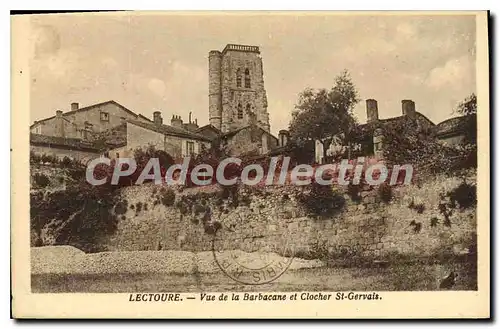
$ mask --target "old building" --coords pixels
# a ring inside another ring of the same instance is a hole
[[[153,115],[153,122],[145,122],[137,120],[127,120],[120,126],[115,128],[116,134],[110,133],[107,137],[107,145],[112,145],[113,141],[121,141],[121,144],[117,143],[108,150],[107,154],[110,158],[125,157],[133,157],[134,150],[141,148],[143,149],[152,146],[157,150],[162,150],[166,152],[175,159],[179,159],[183,157],[199,154],[203,148],[211,148],[211,139],[189,130],[197,130],[197,125],[193,122],[187,122],[193,126],[186,126],[182,123],[182,119],[178,116],[173,116],[171,120],[171,125],[167,125],[163,124],[163,119],[160,111],[155,111]]]
[[[80,108],[78,103],[72,103],[69,111],[65,112],[61,110],[57,110],[54,116],[34,122],[30,127],[30,132],[40,135],[59,137],[87,139],[92,139],[93,135],[113,128],[121,124],[125,120],[136,120],[147,123],[151,121],[146,118],[131,111],[115,101],[111,100],[106,102],[96,104]]]
[[[228,44],[223,51],[213,50],[209,52],[209,124],[200,128],[197,132],[213,140],[219,140],[221,145],[227,148],[230,154],[234,155],[251,154],[265,154],[278,147],[279,143],[278,139],[270,133],[270,127],[266,91],[264,87],[263,68],[259,47],[255,46]]]
[[[258,46],[252,46],[228,44],[223,51],[213,50],[209,52],[209,123],[224,133],[246,126],[255,118],[256,124],[268,132],[270,131],[269,118],[267,107],[267,98],[264,86],[262,60]]]
[[[405,118],[409,118],[416,122],[418,129],[426,130],[433,134],[437,140],[448,146],[456,146],[462,141],[464,134],[461,123],[464,121],[464,117],[457,117],[446,120],[436,125],[424,115],[416,110],[415,102],[411,100],[401,100],[401,116],[384,119],[379,119],[378,104],[375,99],[366,99],[367,124],[360,125],[360,129],[368,133],[370,148],[364,152],[366,156],[374,156],[379,159],[383,159],[383,141],[384,137],[381,129],[376,127],[397,122]],[[322,163],[329,160],[324,160],[323,151],[323,145],[318,141],[316,141],[315,148],[315,162]],[[332,143],[326,155],[331,155],[345,152],[347,146],[337,143]],[[360,151],[361,145],[352,145],[353,151]]]
[[[264,155],[283,146],[288,140],[288,134],[280,134],[280,140],[271,134],[267,106],[267,98],[264,86],[262,60],[258,46],[252,46],[228,44],[222,51],[214,50],[209,52],[209,124],[199,128],[197,119],[192,120],[190,112],[186,123],[179,115],[173,114],[169,125],[165,125],[159,111],[155,112],[152,120],[131,111],[114,101],[110,101],[80,108],[77,103],[71,103],[71,111],[65,112],[58,110],[55,116],[35,122],[30,128],[32,133],[61,138],[72,138],[94,143],[96,148],[103,150],[111,157],[129,157],[135,148],[153,145],[158,149],[165,151],[175,158],[199,153],[201,149],[213,146],[226,147],[231,155],[256,154]]]

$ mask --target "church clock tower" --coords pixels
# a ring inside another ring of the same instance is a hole
[[[260,55],[259,47],[242,45],[228,44],[222,52],[215,50],[209,52],[209,116],[210,124],[225,133],[253,124],[257,125],[266,131],[270,131],[266,92],[264,87],[262,59]]]

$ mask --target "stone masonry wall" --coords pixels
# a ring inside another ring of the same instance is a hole
[[[122,197],[127,203],[126,213],[119,216],[118,231],[105,242],[109,250],[146,250],[171,249],[192,251],[211,250],[214,236],[206,233],[204,222],[220,221],[224,227],[214,238],[219,249],[240,249],[248,252],[262,250],[279,252],[285,245],[294,247],[296,253],[303,255],[314,255],[320,252],[347,257],[383,257],[392,254],[426,256],[449,253],[459,253],[470,245],[475,238],[476,226],[476,209],[455,210],[449,227],[443,224],[443,219],[438,210],[439,192],[448,192],[461,183],[459,178],[438,177],[420,187],[416,185],[393,187],[393,200],[388,204],[379,201],[376,190],[362,192],[362,201],[352,202],[346,194],[346,207],[337,215],[326,218],[308,216],[295,199],[294,193],[289,193],[293,187],[241,188],[239,194],[239,206],[233,209],[228,201],[217,196],[222,192],[215,187],[205,188],[205,192],[196,192],[192,188],[176,193],[176,203],[165,206],[157,195],[162,195],[161,187],[152,184],[125,188]],[[417,211],[408,207],[412,200],[414,204],[422,204],[424,208]],[[475,175],[470,175],[469,183],[475,183]],[[439,219],[437,223],[432,224],[434,217]],[[183,197],[191,202],[180,201]]]

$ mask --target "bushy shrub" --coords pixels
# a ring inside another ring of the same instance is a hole
[[[55,156],[44,154],[41,157],[41,161],[44,163],[51,163],[55,164],[59,163],[59,161],[57,157]]]
[[[33,176],[34,185],[37,187],[42,188],[43,188],[47,187],[50,183],[48,176],[42,173],[35,173]]]
[[[92,186],[81,186],[78,188],[72,186],[66,190],[54,192],[47,196],[42,193],[32,193],[30,202],[31,212],[31,227],[34,232],[39,232],[43,227],[48,227],[49,223],[54,224],[51,230],[55,238],[55,243],[72,245],[87,252],[104,251],[103,247],[99,243],[101,237],[106,236],[115,232],[117,225],[118,217],[111,214],[115,201],[115,197],[112,191]]]
[[[136,212],[137,214],[141,212],[142,210],[142,206],[143,206],[142,202],[138,202],[136,205]]]
[[[408,206],[409,209],[415,210],[418,214],[422,214],[425,210],[426,209],[424,204],[422,203],[420,203],[416,204],[413,199],[412,199],[409,205]]]
[[[477,194],[475,185],[471,185],[465,182],[463,182],[458,186],[448,193],[450,200],[451,205],[454,209],[458,205],[459,208],[463,210],[471,207],[475,205],[477,201]]]
[[[38,155],[31,151],[30,154],[30,163],[39,164],[41,161],[41,156]]]
[[[347,193],[351,199],[351,200],[355,202],[359,202],[362,200],[361,195],[361,191],[362,189],[360,185],[358,184],[349,184],[347,189]]]
[[[128,204],[127,200],[122,200],[124,201],[119,201],[115,206],[115,214],[120,215],[125,215],[128,209]]]
[[[175,201],[175,192],[171,189],[167,188],[163,188],[160,190],[160,194],[161,202],[165,207],[169,207],[174,205]]]
[[[317,182],[313,182],[311,185],[307,186],[303,192],[297,196],[297,199],[301,205],[305,208],[308,213],[312,215],[323,216],[331,216],[342,210],[345,205],[345,199],[343,195],[337,191],[333,191],[331,186],[318,184]]]
[[[60,167],[66,168],[70,168],[73,164],[73,160],[66,156],[61,160],[60,165],[62,166]]]
[[[391,185],[387,184],[388,183],[384,183],[378,186],[378,195],[381,201],[388,203],[392,200],[393,196],[392,189]]]

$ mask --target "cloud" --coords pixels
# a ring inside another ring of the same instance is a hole
[[[32,61],[31,65],[32,75],[38,79],[51,80],[56,80],[63,83],[72,81],[72,78],[79,69],[79,65],[81,61],[78,51],[71,49],[64,50],[59,50],[53,54],[47,54],[41,58],[37,58]]]
[[[49,25],[41,25],[34,28],[31,35],[31,42],[33,54],[33,58],[39,58],[47,55],[51,55],[55,53],[60,49],[61,45],[60,37],[56,29]]]
[[[430,71],[426,81],[429,86],[435,89],[448,88],[460,88],[464,83],[474,79],[474,64],[469,56],[464,55],[460,57],[451,59],[449,60],[442,66],[434,68]]]
[[[165,82],[161,80],[156,78],[152,78],[148,81],[147,85],[148,89],[158,96],[160,97],[164,97],[165,96],[166,88]]]

